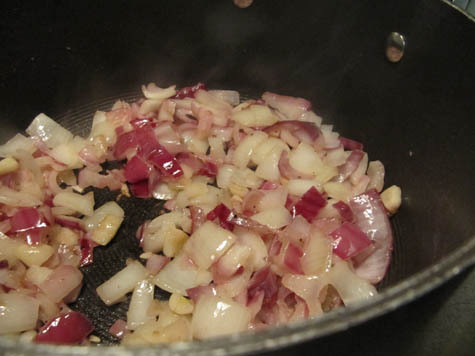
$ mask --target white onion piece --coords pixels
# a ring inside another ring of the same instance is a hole
[[[59,302],[75,289],[80,286],[82,281],[83,277],[82,273],[76,268],[72,266],[63,266],[63,265],[53,270],[53,271],[44,282],[39,285],[39,287],[51,300],[55,302]]]
[[[124,211],[117,203],[113,201],[109,201],[98,208],[94,210],[93,215],[83,218],[84,227],[89,231],[90,231],[97,227],[100,222],[108,215],[115,216],[119,217],[119,218],[123,219],[124,215]]]
[[[25,275],[26,280],[27,280],[36,285],[39,285],[46,281],[53,272],[50,268],[37,266],[31,266],[27,271]]]
[[[269,137],[256,147],[254,149],[251,155],[251,159],[255,164],[259,164],[264,163],[273,152],[279,152],[279,159],[280,157],[280,153],[284,150],[289,151],[289,147],[281,140],[275,137]]]
[[[224,189],[228,188],[228,187],[232,180],[232,178],[235,173],[237,169],[235,166],[231,165],[223,165],[218,168],[217,178],[216,176],[217,187]]]
[[[322,118],[316,114],[312,111],[307,111],[300,115],[299,120],[303,121],[310,122],[314,123],[316,126],[320,127],[322,123]]]
[[[365,153],[358,166],[355,171],[351,174],[350,178],[350,182],[354,185],[356,185],[366,172],[366,171],[368,167],[368,157],[367,153]]]
[[[208,221],[203,224],[193,233],[185,244],[184,249],[196,265],[200,268],[206,270],[228,250],[237,238],[233,233],[225,229],[224,229],[210,221]]]
[[[60,192],[54,197],[53,202],[54,206],[59,206],[69,208],[82,214],[88,216],[92,215],[94,211],[94,196],[92,191],[84,195],[82,195],[72,192]]]
[[[204,295],[197,302],[193,315],[191,324],[193,336],[198,339],[204,339],[217,336],[241,332],[247,330],[251,316],[249,311],[246,307],[239,304],[231,299],[222,297]]]
[[[261,105],[252,105],[247,108],[237,112],[233,112],[232,116],[232,120],[236,122],[245,127],[264,127],[272,125],[280,120],[267,106]]]
[[[213,110],[212,110],[216,115],[216,111],[231,112],[232,106],[227,102],[223,100],[217,96],[212,94],[205,90],[201,90],[195,91],[195,98],[197,102],[202,104]],[[226,126],[224,125],[218,125],[221,126]]]
[[[248,269],[244,269],[244,271],[232,277],[224,282],[216,286],[216,291],[217,295],[223,296],[231,298],[235,298],[243,293],[247,296],[247,290],[252,272],[252,271]]]
[[[140,107],[139,112],[141,115],[146,115],[153,112],[157,111],[160,107],[163,101],[163,99],[147,99],[142,103]]]
[[[15,264],[15,263],[18,259],[15,252],[17,247],[22,243],[16,239],[12,239],[3,233],[0,233],[0,260],[7,260],[10,266]]]
[[[274,229],[278,229],[289,224],[291,222],[292,218],[288,210],[284,207],[278,207],[276,208],[268,209],[252,216],[251,219],[261,224],[269,227]]]
[[[351,151],[345,151],[343,147],[338,147],[338,148],[330,150],[328,150],[325,157],[324,158],[324,162],[329,165],[333,167],[337,167],[342,165],[345,164],[348,158],[351,153]]]
[[[54,251],[53,247],[47,244],[33,245],[24,244],[20,244],[15,251],[16,257],[29,267],[36,265],[39,266],[45,262],[53,255]]]
[[[102,284],[96,289],[97,294],[106,305],[111,305],[117,302],[134,289],[137,283],[145,279],[147,275],[147,271],[143,265],[136,261],[135,260]]]
[[[158,273],[154,280],[154,282],[158,287],[171,293],[175,293],[183,295],[187,295],[185,290],[202,285],[206,285],[210,283],[213,277],[210,272],[204,270],[200,270],[190,259],[186,254],[182,253],[176,257],[170,262],[166,264],[164,268]]]
[[[159,230],[162,224],[166,223],[170,223],[188,233],[192,232],[191,231],[191,226],[192,222],[190,218],[190,213],[188,209],[183,209],[179,210],[176,210],[172,212],[161,215],[151,221],[147,227],[148,231],[153,232]]]
[[[260,162],[255,172],[257,176],[263,179],[271,181],[279,181],[281,174],[280,175],[279,163],[283,148],[279,146],[274,146],[265,158],[265,159]]]
[[[58,305],[54,302],[47,296],[44,293],[38,292],[35,297],[38,301],[40,305],[39,315],[39,319],[43,322],[45,323],[50,320],[57,316],[60,312]]]
[[[314,231],[306,242],[306,245],[304,249],[304,254],[300,260],[302,269],[306,275],[319,275],[329,270],[332,262],[332,241],[327,237],[318,231]]]
[[[369,176],[370,180],[370,181],[367,187],[368,190],[375,189],[379,192],[381,192],[384,186],[384,182],[385,170],[384,165],[379,161],[371,161],[368,166],[367,175]]]
[[[282,284],[287,288],[303,299],[304,299],[307,304],[309,311],[309,316],[314,316],[323,313],[319,297],[320,293],[326,285],[325,280],[317,276],[312,276],[289,274],[285,274],[282,279]]]
[[[235,228],[235,233],[238,237],[241,243],[247,246],[249,246],[251,250],[251,254],[248,261],[249,267],[252,271],[256,271],[264,267],[267,263],[268,254],[266,245],[262,239],[257,233],[244,229],[239,228]]]
[[[165,99],[174,96],[176,93],[176,89],[175,91],[176,86],[174,85],[167,88],[162,88],[158,87],[155,83],[150,83],[146,86],[142,84],[142,91],[144,95],[147,99]]]
[[[227,278],[233,275],[242,266],[247,265],[247,262],[251,254],[251,248],[245,244],[235,243],[216,263],[213,267],[218,275],[222,277]]]
[[[38,317],[39,303],[36,299],[16,292],[11,292],[7,294],[5,293],[0,294],[0,334],[6,334],[19,332],[32,329],[36,327]]]
[[[290,151],[289,156],[289,162],[291,167],[300,172],[305,174],[312,175],[316,175],[323,163],[320,157],[313,147],[306,143],[301,142],[298,147]]]
[[[328,274],[325,276],[327,283],[334,286],[345,305],[351,304],[369,299],[375,296],[377,292],[374,286],[366,280],[357,276],[349,267],[346,261],[337,261]]]
[[[259,131],[254,131],[245,137],[239,144],[234,152],[233,157],[233,164],[239,168],[243,168],[247,167],[251,157],[253,150],[261,143],[266,140],[268,136],[265,132]]]
[[[111,145],[115,144],[117,137],[117,133],[116,133],[114,124],[108,120],[105,112],[101,111],[96,111],[93,118],[92,126],[91,131],[89,136],[89,140],[92,141],[94,137],[102,136],[107,144],[107,145]]]
[[[240,102],[240,96],[239,92],[230,90],[209,90],[208,93],[216,98],[220,100],[228,103],[234,106],[238,105]]]
[[[286,188],[282,186],[278,188],[273,190],[269,190],[263,191],[264,193],[263,197],[259,201],[257,207],[257,211],[260,212],[279,207],[284,207],[287,200],[288,193]]]
[[[19,192],[8,188],[4,186],[0,186],[0,203],[11,206],[18,207],[33,207],[41,205],[42,201],[36,197],[24,192]]]
[[[69,169],[75,169],[83,167],[83,164],[80,158],[79,152],[85,147],[87,142],[83,139],[77,136],[74,139],[65,143],[61,143],[56,146],[51,150],[49,154],[53,158],[57,161],[62,163]]]
[[[73,139],[73,135],[59,124],[49,117],[43,113],[37,115],[25,131],[31,136],[40,138],[49,148],[53,148],[61,144],[67,143]]]
[[[154,285],[147,280],[143,280],[137,284],[137,285],[134,289],[130,302],[129,307],[127,314],[127,329],[131,330],[135,330],[138,326],[142,325],[149,320],[151,320],[151,316],[149,315],[148,311],[153,301],[154,295]]]
[[[315,187],[318,191],[322,192],[322,188],[321,186],[317,181],[309,179],[292,179],[288,181],[287,186],[289,194],[300,196],[304,195],[311,187]]]
[[[5,157],[12,156],[16,157],[17,150],[21,149],[26,151],[31,154],[36,151],[36,146],[35,148],[34,141],[30,138],[28,138],[23,135],[18,133],[4,144],[0,146],[0,157]]]

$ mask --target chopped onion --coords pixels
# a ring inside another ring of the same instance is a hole
[[[154,280],[155,284],[162,289],[171,293],[175,293],[183,295],[186,295],[186,291],[192,288],[202,285],[206,285],[210,283],[212,279],[211,273],[207,271],[198,269],[198,268],[190,259],[186,254],[182,253],[176,257],[163,268],[157,275]]]
[[[60,266],[54,270],[49,276],[39,287],[52,301],[56,302],[60,301],[81,284],[83,277],[82,273],[76,268],[72,266]]]
[[[370,246],[371,243],[366,235],[356,226],[349,222],[344,222],[339,228],[335,230],[330,234],[334,240],[334,251],[337,256],[344,260],[348,259],[357,255]]]
[[[154,296],[154,285],[147,280],[143,280],[137,284],[137,285],[134,289],[130,302],[129,308],[127,314],[127,329],[131,330],[135,330],[138,326],[142,325],[149,320],[151,320],[151,316],[149,315],[148,311],[152,303]]]
[[[35,148],[34,141],[30,138],[28,138],[23,135],[19,133],[12,138],[4,144],[0,146],[0,157],[7,157],[11,156],[16,157],[17,151],[20,149],[26,151],[31,154],[36,150],[36,146]]]
[[[321,278],[317,276],[307,276],[292,274],[285,274],[282,279],[282,285],[283,285],[300,297],[305,301],[309,310],[309,315],[314,316],[323,313],[319,297],[322,290],[326,285],[325,281]]]
[[[374,286],[364,279],[359,277],[353,272],[350,269],[347,263],[348,262],[340,261],[335,263],[329,273],[325,276],[326,282],[334,286],[346,306],[358,302],[363,301],[375,296],[377,292]]]
[[[147,275],[146,269],[138,262],[134,261],[128,265],[105,282],[96,289],[97,294],[106,305],[111,305],[117,302],[134,289],[137,283],[145,279]]]
[[[267,138],[267,134],[261,131],[255,131],[251,134],[246,136],[239,144],[234,152],[233,157],[233,165],[239,168],[243,168],[247,167],[254,149],[256,147],[261,143]]]
[[[311,109],[311,103],[307,100],[300,98],[296,98],[288,96],[280,95],[270,92],[266,92],[262,95],[262,99],[270,106],[278,110],[283,114],[290,120],[297,120],[307,111]]]
[[[0,203],[11,206],[22,207],[32,207],[39,206],[42,202],[41,200],[27,193],[21,192],[16,191],[0,185]]]
[[[41,113],[34,119],[26,130],[29,135],[33,137],[37,137],[43,141],[49,148],[53,148],[61,144],[67,143],[73,139],[73,135],[59,124],[45,114]]]
[[[54,205],[68,208],[87,216],[91,216],[94,211],[94,196],[92,192],[82,195],[72,192],[60,192],[54,197],[53,202]]]
[[[343,146],[346,150],[363,150],[363,144],[359,142],[353,140],[340,136],[340,141]]]
[[[251,217],[251,219],[261,224],[273,229],[278,229],[287,225],[290,223],[292,218],[288,210],[284,207],[277,207],[275,208],[269,209],[256,214]]]
[[[17,292],[11,292],[9,293],[0,293],[0,335],[3,334],[15,333],[27,330],[35,329],[37,323],[39,307],[39,303],[36,299]]]
[[[349,202],[354,214],[356,223],[358,226],[376,246],[376,250],[356,268],[357,275],[368,280],[372,283],[378,283],[384,276],[389,265],[391,256],[393,239],[391,227],[386,211],[376,190],[372,190],[355,197]]]
[[[150,83],[146,86],[142,85],[142,91],[144,95],[147,99],[164,99],[172,97],[176,94],[175,85],[171,86],[167,88],[162,88],[158,87],[155,83]]]
[[[251,315],[249,311],[246,307],[239,304],[231,299],[217,296],[207,296],[205,295],[198,300],[192,318],[191,324],[193,336],[198,339],[202,339],[235,333],[247,330]]]
[[[327,204],[326,200],[318,190],[313,186],[312,186],[291,209],[293,216],[302,215],[310,224],[317,215],[319,211]]]
[[[367,175],[369,176],[370,180],[370,181],[367,187],[367,190],[375,189],[379,192],[381,192],[384,186],[384,180],[385,172],[384,165],[379,161],[371,161],[368,166]]]
[[[190,237],[184,247],[184,251],[188,253],[190,257],[197,266],[202,269],[207,269],[225,253],[237,239],[235,235],[231,232],[218,226],[210,221],[207,221],[198,228]]]
[[[211,95],[222,101],[226,102],[234,106],[238,105],[240,102],[240,96],[239,92],[230,90],[210,90],[209,93]]]
[[[37,343],[60,344],[70,345],[79,344],[86,339],[86,338],[94,329],[93,324],[82,314],[76,311],[72,311],[65,314],[61,314],[43,326],[39,331],[34,340]]]
[[[319,275],[327,271],[331,268],[332,260],[332,246],[331,239],[318,231],[314,231],[307,240],[304,249],[304,254],[301,258],[300,261],[304,275]]]

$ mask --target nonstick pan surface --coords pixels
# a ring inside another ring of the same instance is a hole
[[[1,33],[4,49],[0,56],[2,141],[24,129],[37,113],[46,112],[77,134],[86,134],[94,111],[108,108],[116,98],[134,100],[139,84],[154,81],[164,86],[175,83],[182,87],[202,80],[211,88],[235,89],[255,98],[265,90],[307,98],[312,101],[315,111],[344,135],[364,142],[370,158],[384,161],[387,172],[386,185],[397,184],[403,188],[403,207],[392,221],[395,234],[394,254],[388,275],[380,286],[381,295],[371,304],[339,311],[318,320],[214,341],[134,351],[136,355],[171,354],[207,354],[238,353],[267,350],[335,332],[394,309],[435,287],[474,262],[475,234],[474,214],[475,138],[474,110],[475,46],[475,23],[441,1],[322,1],[257,1],[248,9],[239,9],[229,1],[117,2],[91,2],[69,3],[48,0],[40,5],[20,4],[13,6],[2,4]],[[106,308],[95,295],[95,288],[124,266],[126,257],[137,257],[140,252],[134,234],[138,225],[159,213],[162,203],[152,200],[122,199],[119,204],[126,210],[127,218],[118,235],[108,247],[95,249],[95,263],[83,269],[86,282],[80,297],[73,306],[93,319],[104,346],[117,341],[107,333],[109,326],[126,312],[127,302]],[[0,346],[13,352],[37,354],[128,354],[123,348],[70,348],[30,345],[22,346],[0,339]],[[400,64],[389,63],[384,56],[385,37],[393,31],[404,33],[407,39],[406,53]],[[115,193],[98,192],[97,204],[115,198]]]

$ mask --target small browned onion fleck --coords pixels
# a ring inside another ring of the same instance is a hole
[[[252,4],[253,0],[233,0],[234,3],[237,7],[242,8],[246,8],[250,6]]]

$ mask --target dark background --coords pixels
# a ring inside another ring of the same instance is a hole
[[[162,86],[177,84],[182,87],[202,80],[211,88],[232,88],[253,96],[269,90],[310,99],[317,113],[344,135],[364,142],[370,157],[385,162],[388,186],[396,183],[403,187],[403,208],[393,221],[396,235],[395,252],[389,274],[381,287],[393,284],[435,263],[475,234],[474,213],[475,102],[475,24],[458,12],[437,0],[284,1],[258,0],[248,9],[238,9],[228,0],[204,1],[157,1],[72,1],[4,2],[0,3],[0,141],[4,140],[26,127],[36,114],[43,111],[53,117],[73,115],[75,108],[87,107],[136,92],[141,84],[153,81]],[[475,271],[469,270],[427,296],[390,314],[341,333],[271,354],[392,355],[475,355]],[[393,64],[384,59],[384,39],[392,31],[400,31],[407,36],[407,52],[401,63]]]

